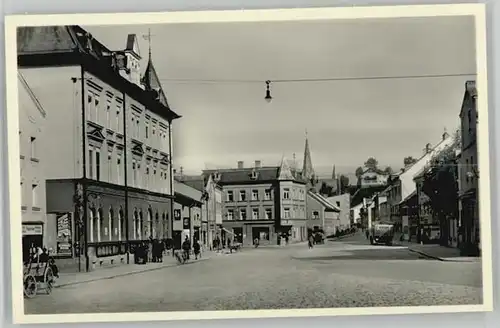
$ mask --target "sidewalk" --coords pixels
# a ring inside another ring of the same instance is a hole
[[[61,273],[59,278],[56,281],[54,286],[55,288],[86,283],[99,280],[112,279],[116,277],[131,275],[151,271],[158,270],[179,265],[174,257],[170,253],[166,256],[164,256],[162,263],[155,263],[151,262],[143,265],[133,264],[124,264],[95,270],[95,271],[75,273]],[[207,251],[202,254],[203,258],[196,260],[192,259],[184,265],[189,265],[208,260],[213,256],[213,252]]]
[[[423,256],[441,261],[454,262],[481,262],[481,257],[468,257],[460,256],[460,251],[458,248],[442,246],[434,244],[426,244],[422,245],[414,242],[403,241],[403,242],[398,241],[396,244],[403,246],[407,246],[409,251],[419,254]]]

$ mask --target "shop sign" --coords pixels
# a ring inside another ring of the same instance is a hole
[[[282,220],[281,223],[282,226],[288,226],[292,225],[292,222],[289,220]]]
[[[28,235],[43,235],[43,225],[41,224],[23,224],[22,227],[22,234],[23,236]]]
[[[72,250],[71,243],[72,245],[71,227],[71,213],[66,213],[62,214],[57,214],[57,254],[62,255],[67,255],[72,256]]]
[[[181,210],[179,209],[174,209],[174,220],[180,220],[181,218]]]

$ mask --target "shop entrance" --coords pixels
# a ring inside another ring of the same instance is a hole
[[[241,227],[235,227],[234,229],[233,227],[234,242],[243,244],[243,228]]]

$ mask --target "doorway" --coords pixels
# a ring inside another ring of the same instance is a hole
[[[38,247],[42,248],[43,246],[43,235],[24,235],[22,238],[22,250],[23,262],[25,263],[29,261],[29,258],[33,249],[35,249]]]

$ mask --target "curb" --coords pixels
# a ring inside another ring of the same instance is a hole
[[[327,241],[336,241],[346,238],[351,237],[355,235],[356,235],[356,233],[352,233],[354,234],[351,234],[339,237],[332,238],[330,239],[326,238]]]
[[[417,253],[425,257],[437,260],[443,262],[469,263],[473,263],[475,261],[462,260],[458,258],[459,259],[449,259],[430,255],[421,251],[415,250],[408,247],[408,250],[412,252]]]
[[[101,280],[106,280],[113,279],[119,277],[127,276],[146,272],[159,270],[173,267],[180,266],[180,265],[176,263],[152,268],[146,268],[146,269],[129,272],[121,273],[115,275],[102,277],[90,278],[85,280],[54,285],[54,288],[58,288],[88,283]],[[209,258],[201,258],[201,259],[183,264],[184,265],[189,265],[197,263],[211,259]]]
[[[439,257],[430,255],[421,251],[418,251],[413,249],[409,247],[408,246],[408,250],[411,252],[416,253],[428,258],[444,262],[448,261],[444,259]]]

